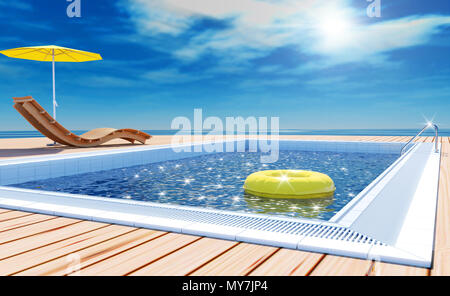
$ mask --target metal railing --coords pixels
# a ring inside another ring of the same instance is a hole
[[[427,129],[431,127],[433,127],[435,131],[435,153],[437,153],[439,152],[438,147],[438,140],[439,142],[438,133],[438,127],[436,124],[432,123],[428,123],[420,132],[406,143],[402,148],[400,154],[401,156],[406,148],[406,147],[418,137]]]

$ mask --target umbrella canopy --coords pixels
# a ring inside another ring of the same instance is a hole
[[[53,116],[56,120],[56,109],[57,105],[55,91],[55,62],[82,62],[98,60],[102,60],[101,54],[94,53],[73,49],[53,45],[44,46],[22,47],[0,51],[0,53],[12,58],[16,58],[48,62],[52,62],[53,91]]]
[[[3,54],[9,57],[16,58],[32,60],[40,61],[53,62],[81,62],[98,60],[102,60],[101,54],[94,53],[73,49],[52,45],[47,46],[22,47],[0,51]]]

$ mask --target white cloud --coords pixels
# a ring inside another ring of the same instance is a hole
[[[0,66],[0,74],[2,77],[2,79],[15,79],[18,77],[22,77],[28,75],[27,71],[24,67],[19,65],[15,65],[13,62],[7,61],[5,60],[7,59],[11,59],[0,54],[1,61]]]
[[[261,91],[265,87],[269,86],[274,87],[281,87],[292,86],[300,83],[298,79],[290,78],[277,78],[275,79],[248,79],[241,81],[237,86],[246,91],[251,90]]]
[[[342,76],[338,76],[336,77],[329,77],[313,79],[305,82],[306,84],[314,86],[323,87],[324,85],[337,84],[344,82],[346,79],[346,78]]]
[[[91,87],[116,87],[120,88],[127,87],[139,87],[148,86],[149,82],[156,85],[170,85],[187,83],[205,79],[207,79],[211,76],[207,74],[197,74],[193,75],[182,72],[176,68],[169,68],[145,72],[131,79],[127,78],[123,78],[107,75],[86,75],[82,78],[74,80],[76,83]],[[0,63],[0,74],[2,70],[2,66]]]
[[[327,63],[334,64],[357,61],[364,61],[370,63],[383,63],[386,59],[385,54],[390,51],[408,47],[426,44],[435,33],[439,32],[441,26],[446,25],[450,25],[450,16],[430,15],[432,16],[414,16],[367,25],[354,26],[351,31],[351,38],[344,43],[338,45],[332,48],[327,48],[324,44],[319,42],[314,44],[308,49],[310,53],[320,54],[329,58]]]
[[[17,9],[22,10],[30,11],[32,10],[32,6],[28,3],[17,0],[14,1],[0,0],[0,7],[4,7]]]
[[[162,33],[177,35],[188,29],[194,20],[199,17],[207,17],[217,19],[235,18],[240,25],[252,27],[257,26],[272,26],[274,21],[278,21],[297,13],[310,7],[317,1],[310,0],[302,1],[285,0],[264,1],[258,0],[157,0],[150,1],[145,0],[126,0],[122,3],[130,13],[132,17],[140,26],[139,28],[141,32],[152,35]]]
[[[230,26],[221,30],[207,30],[199,33],[184,44],[175,49],[169,49],[175,57],[182,61],[193,61],[205,54],[213,54],[230,65],[246,64],[251,59],[264,56],[274,49],[288,45],[294,46],[300,52],[313,56],[320,56],[321,59],[303,68],[305,70],[319,69],[342,63],[361,62],[379,65],[385,63],[388,59],[387,52],[401,48],[426,44],[434,33],[439,32],[441,26],[450,24],[450,16],[435,15],[413,16],[393,20],[381,21],[371,24],[358,24],[354,19],[366,12],[353,9],[348,0],[308,0],[304,1],[288,0],[157,0],[150,1],[141,0],[123,0],[122,5],[127,9],[139,33],[146,36],[157,36],[166,35],[170,38],[176,38],[191,28],[192,24],[200,18],[204,17],[231,22]]]
[[[170,68],[166,69],[152,71],[149,71],[145,73],[140,77],[146,80],[161,84],[171,84],[186,83],[194,81],[208,78],[208,75],[200,75],[196,74],[194,75],[180,72],[177,68]]]
[[[84,78],[76,80],[76,83],[80,83],[87,86],[94,87],[128,87],[136,85],[136,81],[111,76],[107,76],[91,75],[91,76]]]

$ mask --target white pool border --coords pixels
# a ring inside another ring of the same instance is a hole
[[[383,244],[375,241],[369,244],[356,241],[327,238],[334,232],[351,225],[348,219],[337,222],[344,212],[352,213],[348,209],[354,208],[364,200],[366,206],[371,203],[366,197],[374,187],[381,186],[383,182],[388,182],[398,166],[405,162],[420,144],[416,145],[395,162],[350,203],[328,222],[310,219],[289,218],[267,215],[240,213],[193,207],[95,197],[90,196],[22,189],[5,186],[0,186],[0,208],[5,208],[66,217],[147,228],[240,241],[339,255],[424,267],[429,267],[431,263],[434,234],[434,218],[436,207],[436,201],[429,203],[422,197],[429,194],[418,187],[418,193],[405,221],[414,222],[414,218],[421,214],[418,210],[423,203],[428,204],[428,215],[420,218],[427,222],[418,226],[428,225],[419,235],[419,239],[425,238],[430,243],[430,228],[432,232],[431,243],[416,245],[417,235],[404,235],[397,246]],[[156,213],[172,210],[177,211],[197,212],[203,215],[223,215],[231,219],[258,219],[259,223],[273,224],[280,223],[303,223],[332,230],[331,234],[310,236],[287,233],[280,230],[276,235],[268,229],[256,229],[199,222],[183,220],[175,217],[166,218]],[[170,144],[132,148],[36,157],[26,157],[0,161],[0,182],[18,183],[31,177],[29,172],[33,164],[58,160],[62,160],[70,165],[72,161],[80,158],[102,156],[112,156],[129,152],[133,153],[172,147]],[[340,147],[364,144],[366,148],[385,147],[391,143],[356,142],[314,141],[289,140],[281,139],[280,141],[288,142],[287,147],[303,142],[315,142],[319,146],[310,148],[320,150],[320,144],[326,142]],[[6,168],[11,168],[20,163],[24,169],[17,172],[17,179],[11,178],[4,179]],[[436,169],[436,158],[425,169],[432,177]],[[243,139],[220,141],[221,142],[230,142],[247,141]],[[188,143],[182,146],[202,145],[206,143]],[[411,233],[411,228],[405,227],[403,234]],[[423,181],[426,189],[430,187],[430,181]],[[111,168],[102,166],[101,170]],[[20,172],[25,179],[19,177]],[[411,237],[415,238],[411,244]],[[377,149],[371,151],[376,153]]]

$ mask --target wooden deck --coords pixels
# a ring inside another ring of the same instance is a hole
[[[440,275],[450,275],[450,182],[449,167],[450,138],[445,137],[438,139],[442,142],[441,167],[433,269],[425,269],[315,253],[230,241],[143,229],[23,212],[0,209],[0,275],[7,275],[243,275]],[[300,139],[322,139],[366,141],[404,141],[410,137],[358,137],[328,136],[294,136]],[[432,142],[434,137],[421,137],[419,141]]]

